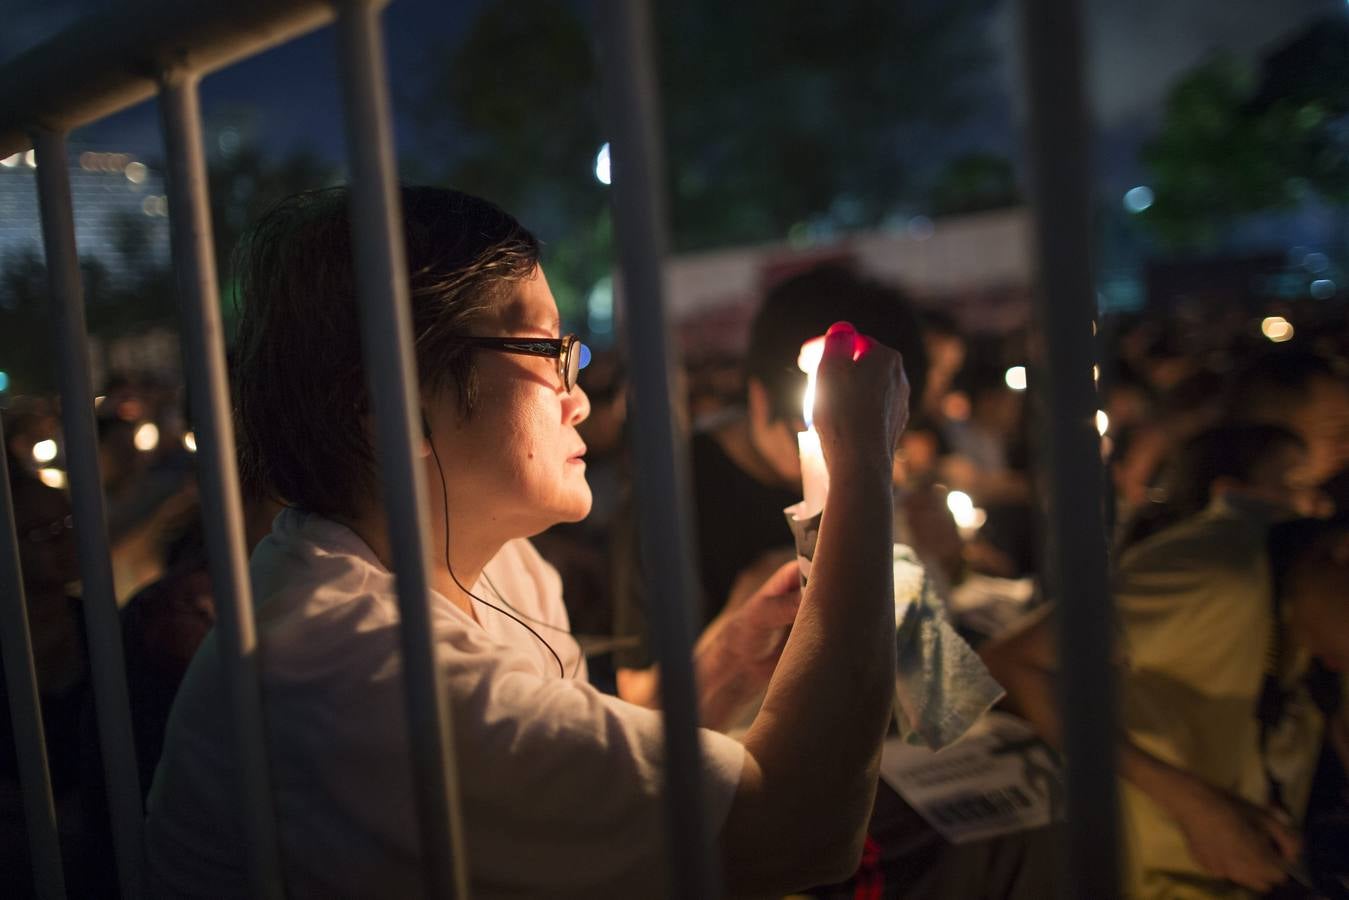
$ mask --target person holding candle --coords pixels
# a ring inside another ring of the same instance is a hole
[[[808,370],[817,367],[824,334],[837,317],[850,321],[862,332],[901,351],[913,396],[922,395],[928,371],[922,324],[902,291],[835,262],[792,274],[769,289],[752,322],[744,367],[747,378],[744,415],[692,436],[690,449],[698,558],[703,589],[704,641],[715,638],[727,613],[744,607],[767,576],[797,578],[797,553],[783,511],[804,501],[811,514],[823,508],[830,481],[817,430],[807,428]],[[872,818],[867,868],[854,879],[816,892],[822,896],[851,896],[866,883],[890,897],[1039,898],[1052,893],[1053,836],[1042,830],[955,846],[948,843],[893,791],[881,784]],[[615,653],[620,696],[643,705],[657,705],[658,677],[646,645],[642,593],[632,531],[621,519],[615,531],[619,572],[615,587],[616,636],[633,644]],[[896,464],[896,535],[905,532],[925,556],[946,556],[946,532],[955,533],[945,501],[931,503],[923,492],[907,493]],[[705,694],[704,724],[723,728],[742,723],[760,692]],[[712,669],[712,684],[729,681]],[[807,341],[812,352],[802,358]]]
[[[797,362],[803,343],[820,336],[839,318],[853,323],[859,331],[900,352],[916,397],[924,390],[927,366],[920,322],[903,292],[832,262],[791,275],[770,288],[753,319],[744,364],[746,382],[743,414],[691,435],[690,452],[696,547],[702,589],[699,626],[706,627],[726,608],[737,606],[773,573],[795,559],[792,535],[783,519],[783,510],[803,500],[803,481],[798,433],[806,430],[802,406],[808,378]],[[619,695],[643,705],[655,704],[657,682],[647,641],[642,587],[630,506],[627,514],[615,517],[615,636],[629,644],[615,653]]]
[[[591,504],[578,426],[590,408],[575,378],[585,352],[563,333],[534,237],[506,212],[478,198],[446,189],[404,188],[401,195],[423,432],[433,642],[452,708],[472,891],[475,896],[653,897],[665,883],[662,716],[593,689],[568,628],[558,577],[526,540],[551,525],[584,517]],[[243,311],[236,353],[243,473],[286,505],[251,557],[263,698],[285,891],[292,896],[418,896],[421,855],[447,849],[419,846],[402,689],[396,589],[372,443],[369,397],[360,346],[347,192],[337,188],[285,200],[259,223],[240,254]],[[831,481],[813,577],[796,604],[794,582],[770,585],[716,622],[695,648],[695,668],[754,686],[771,673],[762,713],[739,741],[707,729],[701,732],[704,809],[733,895],[779,895],[853,872],[861,855],[894,688],[891,457],[906,420],[909,391],[900,354],[840,323],[831,330],[820,365],[815,423]],[[156,896],[247,896],[233,740],[215,635],[207,636],[178,691],[148,803],[147,850]],[[758,668],[741,652],[783,621],[763,612],[784,609],[795,621],[776,664]]]

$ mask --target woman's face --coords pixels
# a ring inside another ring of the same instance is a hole
[[[459,529],[470,523],[490,530],[495,537],[509,538],[534,535],[560,522],[580,521],[588,514],[593,498],[585,478],[584,443],[575,427],[589,415],[590,403],[580,386],[566,392],[555,359],[475,349],[479,390],[472,416],[460,417],[454,392],[444,392],[427,404],[428,419],[446,483],[450,517]],[[559,314],[542,269],[537,267],[532,277],[520,283],[516,291],[474,329],[477,336],[560,338]],[[433,455],[428,483],[434,497],[440,485]]]

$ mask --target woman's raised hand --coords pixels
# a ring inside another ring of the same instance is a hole
[[[899,353],[858,332],[849,322],[839,322],[830,327],[817,373],[817,383],[813,416],[827,465],[832,476],[858,468],[879,468],[889,474],[900,436],[907,422],[910,388]]]

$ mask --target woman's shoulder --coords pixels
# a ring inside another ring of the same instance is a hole
[[[321,634],[344,635],[397,623],[396,585],[392,574],[385,569],[358,537],[343,526],[315,515],[288,510],[279,515],[275,529],[255,549],[250,561],[250,572],[259,629],[272,646],[292,641],[313,645]]]

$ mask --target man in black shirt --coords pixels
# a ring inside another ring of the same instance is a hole
[[[702,589],[701,630],[727,606],[739,603],[796,556],[783,510],[803,499],[796,433],[805,429],[801,410],[806,378],[796,364],[801,345],[841,319],[901,353],[913,398],[923,397],[928,362],[920,322],[903,293],[837,265],[825,265],[787,279],[769,290],[753,321],[745,360],[746,390],[744,414],[692,436],[690,449],[698,560]],[[851,881],[810,892],[819,897],[875,897],[1036,898],[1052,894],[1053,833],[1044,829],[954,846],[944,841],[904,800],[882,782],[877,795],[862,868]],[[615,631],[628,645],[615,653],[618,690],[625,699],[655,707],[659,684],[647,642],[635,535],[630,518],[616,530]],[[912,534],[921,551],[925,534]],[[934,546],[942,543],[940,535],[927,535]]]
[[[746,390],[744,414],[692,436],[690,448],[698,567],[702,586],[700,629],[710,623],[728,603],[755,589],[783,564],[794,559],[793,540],[782,511],[803,498],[796,434],[805,429],[801,411],[806,378],[796,364],[802,343],[823,334],[835,321],[849,321],[865,334],[901,353],[913,397],[922,397],[927,366],[920,323],[903,292],[831,263],[788,278],[770,289],[754,318],[744,364]],[[656,686],[641,603],[636,544],[630,527],[619,526],[615,557],[620,563],[615,592],[615,632],[630,644],[616,653],[619,694],[634,702],[655,703]]]

